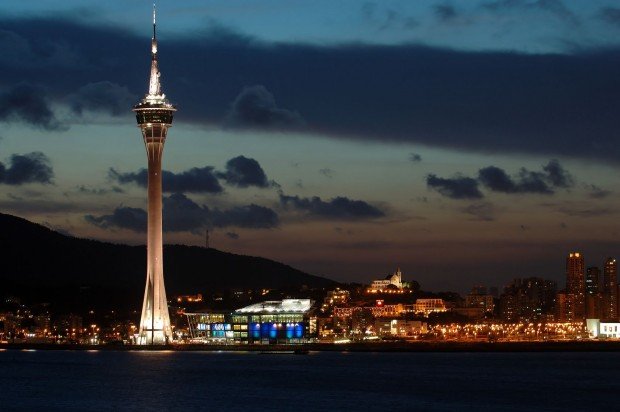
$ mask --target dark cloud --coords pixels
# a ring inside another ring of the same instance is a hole
[[[168,171],[162,171],[162,185],[163,191],[167,193],[178,192],[203,193],[221,193],[223,189],[215,175],[214,168],[210,166],[200,168],[192,168],[180,173],[175,173]],[[148,174],[147,170],[143,168],[136,172],[121,173],[110,167],[108,174],[110,179],[121,184],[135,183],[143,187],[147,187],[148,181]]]
[[[92,206],[86,206],[77,202],[71,201],[58,201],[51,198],[43,198],[33,199],[28,196],[16,196],[8,194],[9,201],[0,199],[0,209],[4,213],[9,213],[17,215],[33,215],[50,214],[65,215],[69,213],[84,213],[92,209]]]
[[[355,220],[380,218],[385,216],[385,212],[376,207],[371,205],[364,201],[358,200],[352,200],[346,197],[338,197],[334,198],[329,201],[324,201],[319,197],[315,196],[311,198],[301,198],[297,196],[288,196],[280,193],[280,202],[283,206],[307,212],[308,214],[324,218],[331,219]]]
[[[163,198],[163,230],[167,232],[185,232],[200,233],[207,228],[213,228],[236,227],[254,229],[267,229],[277,227],[279,223],[278,215],[271,209],[254,204],[233,207],[225,210],[216,209],[210,209],[205,205],[199,205],[182,193],[174,193],[169,196]],[[95,216],[89,215],[85,217],[88,222],[105,229],[114,228],[127,229],[138,232],[146,231],[147,212],[143,209],[126,207],[119,207],[110,215]]]
[[[218,179],[223,179],[227,184],[243,188],[254,186],[263,188],[278,185],[274,182],[269,182],[263,169],[255,159],[238,156],[227,161],[224,173],[217,171],[211,166],[207,166],[200,168],[195,167],[179,173],[167,171],[162,171],[163,191],[169,193],[221,193],[223,189]],[[134,183],[147,188],[148,180],[148,170],[143,168],[136,172],[121,173],[111,167],[108,172],[108,178],[121,184]]]
[[[550,194],[554,193],[554,188],[569,188],[574,186],[574,180],[570,173],[563,168],[557,160],[553,159],[542,167],[542,172],[530,171],[522,167],[516,177],[511,177],[502,169],[495,166],[486,167],[479,170],[478,178],[481,184],[491,191],[506,193],[529,193]]]
[[[329,168],[324,168],[319,170],[319,173],[324,176],[331,179],[332,178],[334,177],[335,171]]]
[[[605,7],[600,10],[600,17],[605,21],[613,25],[619,26],[620,28],[620,8],[610,7]]]
[[[589,202],[566,201],[561,203],[541,203],[540,206],[571,217],[578,218],[588,218],[604,216],[616,214],[619,212],[612,208],[600,206],[596,206]]]
[[[236,240],[240,238],[239,234],[234,232],[227,232],[226,235],[228,237],[231,239],[232,239]]]
[[[437,19],[443,22],[454,20],[458,15],[457,11],[452,5],[448,4],[440,4],[433,7],[434,12]]]
[[[334,231],[338,233],[343,234],[350,235],[348,236],[354,235],[354,231],[350,229],[346,229],[341,227],[333,227]]]
[[[604,207],[586,207],[568,206],[558,207],[558,212],[567,215],[571,217],[584,218],[588,218],[604,216],[615,214],[617,214],[617,211],[613,209]]]
[[[619,163],[620,149],[616,108],[620,106],[620,79],[617,74],[620,48],[595,49],[567,47],[564,54],[522,54],[515,52],[480,52],[440,49],[409,44],[387,46],[355,44],[340,45],[268,44],[219,28],[182,37],[161,38],[161,67],[164,78],[164,90],[173,101],[184,102],[176,117],[186,123],[221,124],[228,114],[247,127],[260,128],[275,122],[289,124],[299,120],[289,109],[283,117],[268,104],[272,92],[280,105],[301,112],[308,125],[303,129],[315,135],[379,142],[405,142],[460,150],[490,153],[529,153],[538,155],[579,157]],[[0,18],[6,46],[0,58],[0,88],[6,90],[26,78],[49,88],[48,98],[61,100],[96,79],[127,87],[132,95],[142,95],[146,90],[145,79],[149,63],[149,37],[114,27],[93,26],[56,18],[5,18]],[[230,104],[244,87],[253,84],[265,85],[269,92],[248,91],[249,115],[238,109],[229,113]],[[41,127],[54,128],[58,123],[47,106],[32,118]],[[541,7],[551,7],[551,3],[535,2]],[[18,57],[7,59],[4,51]],[[6,107],[0,111],[8,121]]]
[[[454,199],[478,199],[483,198],[483,195],[479,188],[478,181],[475,179],[458,175],[452,178],[442,178],[430,173],[426,178],[426,182],[428,187],[435,190],[445,196]]]
[[[275,211],[269,208],[253,204],[234,207],[223,211],[215,209],[211,213],[211,222],[214,227],[229,227],[231,226],[243,228],[260,229],[267,229],[279,226],[279,218]]]
[[[537,0],[533,1],[529,0],[499,0],[485,3],[482,7],[488,10],[496,12],[501,12],[513,10],[529,10],[546,12],[554,16],[559,19],[570,23],[576,25],[580,24],[580,21],[576,14],[571,11],[561,0]]]
[[[548,194],[552,194],[555,192],[549,186],[547,177],[544,173],[538,172],[530,171],[524,168],[521,168],[518,174],[518,183],[517,185],[519,193],[531,193]]]
[[[547,173],[547,178],[553,186],[561,188],[569,188],[574,186],[574,180],[570,173],[564,169],[556,159],[551,159],[547,165],[543,166],[543,171]]]
[[[112,214],[99,216],[89,215],[84,216],[86,221],[94,225],[104,229],[110,229],[117,228],[126,229],[137,232],[145,232],[147,227],[147,214],[144,209],[127,207],[122,206],[115,209]]]
[[[185,232],[200,233],[208,226],[209,210],[206,206],[199,205],[183,194],[179,193],[174,193],[169,196],[163,198],[163,230],[167,232]]]
[[[0,121],[16,121],[21,122],[46,130],[54,131],[67,129],[58,120],[55,116],[46,97],[46,91],[42,88],[33,86],[27,83],[19,83],[0,94]]]
[[[232,103],[232,107],[226,118],[225,125],[229,127],[271,129],[297,129],[305,123],[299,113],[277,107],[274,96],[262,84],[249,87],[245,87]]]
[[[492,191],[506,193],[531,193],[552,194],[553,192],[546,182],[545,177],[542,173],[532,172],[522,168],[519,173],[517,179],[510,177],[503,169],[493,166],[489,166],[479,170],[478,180],[487,188]]]
[[[550,13],[558,17],[559,18],[574,24],[579,24],[580,22],[576,14],[571,11],[561,0],[539,0],[535,2],[534,1],[533,6]]]
[[[514,193],[518,191],[517,185],[507,173],[501,168],[493,166],[489,166],[479,170],[478,179],[483,185],[492,190],[507,193]]]
[[[405,16],[390,8],[385,9],[381,8],[375,3],[366,2],[361,6],[362,16],[366,23],[374,27],[379,31],[382,31],[396,28],[410,30],[419,26],[419,22],[414,18],[410,16]]]
[[[415,163],[423,161],[422,160],[422,158],[420,154],[416,153],[410,153],[409,155],[409,159],[410,161]]]
[[[478,202],[461,208],[461,212],[473,216],[474,220],[485,221],[495,221],[495,209],[492,203],[486,202]]]
[[[589,197],[594,199],[598,199],[607,198],[612,192],[608,190],[599,187],[599,186],[592,184],[586,184],[585,187],[589,192]]]
[[[238,156],[227,161],[226,166],[226,171],[217,173],[217,176],[225,180],[228,184],[243,188],[253,186],[264,188],[269,186],[269,183],[266,174],[258,162],[254,159],[242,156]]]
[[[7,168],[4,164],[0,163],[0,183],[10,185],[20,185],[28,183],[32,183],[51,184],[54,174],[49,158],[44,154],[40,152],[32,152],[30,153],[21,155],[17,154],[13,154],[10,158],[10,166]]]
[[[85,111],[96,111],[107,112],[114,116],[118,116],[127,113],[130,107],[137,101],[137,97],[131,93],[126,87],[107,81],[100,81],[102,82],[90,83],[82,87],[75,93],[69,96],[69,105],[74,112],[80,115]]]
[[[76,189],[78,193],[86,194],[99,195],[107,195],[111,193],[124,193],[123,189],[117,186],[113,186],[109,188],[96,188],[83,185],[77,185]]]
[[[25,199],[22,197],[8,192],[6,196],[10,199],[16,201],[22,201]],[[0,169],[1,171],[1,166]]]

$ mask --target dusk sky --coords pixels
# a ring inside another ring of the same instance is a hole
[[[212,247],[229,252],[261,256],[340,281],[367,282],[401,267],[405,280],[416,279],[425,290],[467,290],[475,284],[502,287],[515,277],[539,276],[557,281],[564,288],[565,257],[570,250],[583,251],[588,266],[602,266],[605,256],[620,256],[619,187],[620,149],[620,3],[610,0],[321,1],[271,0],[158,1],[158,38],[163,90],[179,110],[168,136],[163,163],[165,243],[205,245],[205,229],[210,228]],[[0,2],[0,210],[75,236],[129,244],[146,243],[146,155],[131,107],[148,91],[152,1],[132,0],[85,1],[13,0]]]

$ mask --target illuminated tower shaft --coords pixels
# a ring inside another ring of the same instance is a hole
[[[176,109],[166,98],[161,91],[160,74],[158,67],[155,16],[155,9],[153,15],[152,59],[149,87],[149,92],[133,109],[136,115],[138,125],[141,129],[146,150],[148,165],[148,217],[147,240],[147,276],[138,339],[138,344],[167,344],[172,338],[172,333],[163,276],[162,203],[162,163],[163,151],[168,128],[172,126],[173,115]]]

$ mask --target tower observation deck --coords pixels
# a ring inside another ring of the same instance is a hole
[[[148,166],[148,216],[147,239],[147,277],[138,337],[137,342],[141,344],[168,344],[172,338],[172,334],[164,282],[163,271],[162,210],[162,163],[163,151],[168,129],[172,126],[173,116],[177,108],[170,103],[162,91],[158,63],[156,29],[156,15],[154,6],[153,11],[153,35],[151,45],[151,68],[148,94],[137,104],[132,109],[136,114],[137,123],[141,130],[146,150]]]

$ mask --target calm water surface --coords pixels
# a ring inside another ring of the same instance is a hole
[[[0,410],[76,410],[210,410],[233,411],[272,410],[332,410],[343,411],[402,410],[447,411],[460,410],[483,411],[531,411],[614,410],[620,390],[620,353],[311,353],[307,355],[273,355],[254,353],[159,352],[2,351],[0,355]]]

